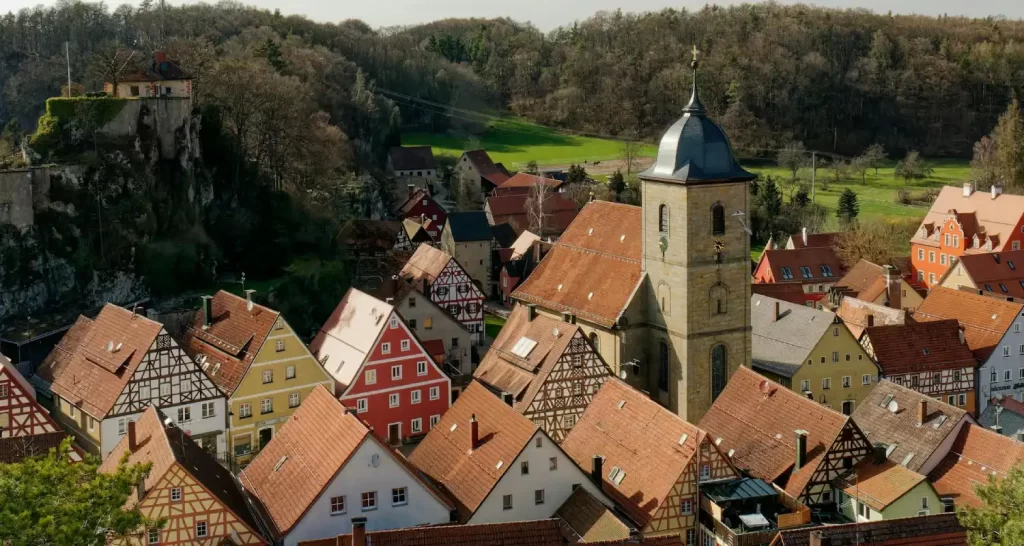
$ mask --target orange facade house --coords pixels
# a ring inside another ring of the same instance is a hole
[[[956,264],[961,255],[1020,250],[1024,237],[1024,196],[1002,194],[1002,186],[994,185],[989,192],[975,192],[973,184],[965,183],[962,188],[948,186],[942,189],[911,241],[911,259],[912,281],[918,285],[929,288],[938,283],[950,267]]]
[[[269,543],[259,533],[257,524],[242,493],[231,474],[184,432],[151,406],[137,421],[129,423],[127,433],[106,458],[100,468],[100,472],[113,473],[125,455],[129,465],[151,463],[151,472],[128,499],[128,506],[137,506],[144,516],[153,519],[166,519],[166,524],[160,529],[142,529],[135,535],[112,542],[116,544],[201,545],[265,545]]]

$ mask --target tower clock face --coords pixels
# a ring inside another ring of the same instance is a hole
[[[662,253],[664,254],[668,247],[668,241],[667,237],[662,237],[660,238],[659,243],[659,247]]]
[[[714,248],[716,253],[720,253],[724,251],[725,247],[725,242],[721,239],[716,238],[714,241]]]

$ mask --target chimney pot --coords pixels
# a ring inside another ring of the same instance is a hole
[[[470,423],[471,445],[471,450],[476,450],[479,446],[479,431],[478,422],[476,418],[475,413],[471,415]]]
[[[806,450],[808,432],[805,430],[795,430],[795,437],[796,442],[795,451],[794,473],[806,464],[807,448]]]
[[[256,291],[253,289],[246,289],[245,294],[247,302],[247,310],[252,312],[253,308],[253,303],[252,296]]]
[[[807,228],[803,226],[802,231],[802,237],[803,247],[807,247],[808,243],[808,239]]]
[[[831,538],[824,535],[824,531],[819,530],[815,530],[810,533],[809,542],[809,546],[832,546]]]
[[[918,406],[918,411],[917,422],[918,426],[923,426],[927,419],[928,412],[927,401],[926,399],[922,399]]]
[[[365,529],[367,518],[363,517],[356,517],[351,519],[352,527],[352,546],[366,546],[366,529]]]
[[[774,320],[772,321],[776,321],[780,320],[781,316],[781,302],[775,300],[774,305]]]
[[[127,424],[127,431],[129,446],[129,451],[133,453],[139,448],[136,431],[136,423],[133,421],[129,421]]]
[[[208,329],[212,323],[212,296],[204,295],[202,298],[203,326],[204,329]]]
[[[973,194],[974,190],[974,188],[973,184],[968,182],[969,183],[964,183],[963,188],[963,196],[965,197],[969,197]]]
[[[594,455],[592,458],[592,466],[591,477],[593,482],[600,488],[602,487],[603,479],[603,468],[604,456],[600,455]]]
[[[991,199],[995,199],[1002,194],[1003,190],[1003,186],[999,184],[993,184],[991,187]]]

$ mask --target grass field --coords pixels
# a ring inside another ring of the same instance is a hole
[[[478,137],[480,147],[486,150],[494,161],[502,163],[511,170],[517,170],[530,161],[535,161],[540,165],[559,165],[615,159],[621,155],[623,144],[614,140],[565,134],[521,120],[506,119],[490,123],[485,133]],[[458,156],[470,147],[470,138],[456,135],[423,133],[407,133],[402,136],[403,145],[409,146],[422,145],[432,145],[436,154]],[[657,149],[652,145],[647,145],[644,154],[653,156]]]
[[[494,340],[506,322],[506,319],[485,313],[484,317],[485,325],[485,332],[487,337]]]

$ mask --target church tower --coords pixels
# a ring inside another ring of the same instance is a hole
[[[692,96],[680,119],[674,123],[662,137],[654,165],[639,175],[642,186],[643,229],[643,267],[647,276],[647,307],[649,330],[647,380],[651,395],[689,422],[698,422],[739,366],[751,360],[750,296],[750,247],[748,226],[749,182],[756,177],[737,164],[728,139],[720,127],[708,118],[697,92],[698,51],[694,47]]]

